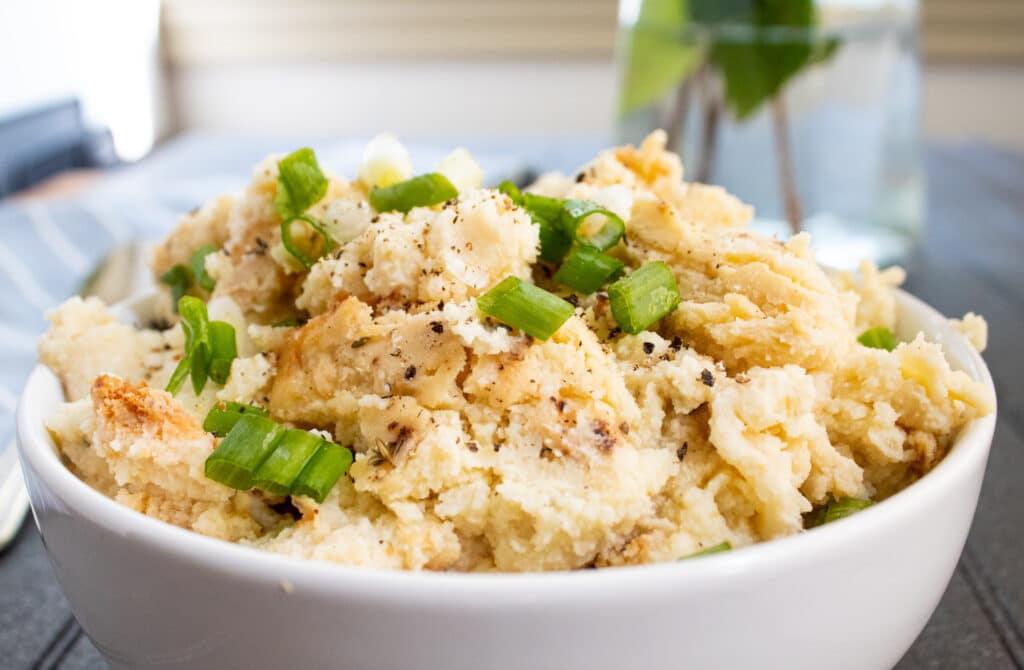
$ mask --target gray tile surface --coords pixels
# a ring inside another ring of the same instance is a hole
[[[928,159],[930,181],[929,228],[921,255],[911,267],[909,289],[948,314],[958,316],[971,309],[988,317],[990,324],[990,345],[986,356],[996,381],[1001,414],[983,492],[965,554],[937,611],[914,646],[897,667],[901,670],[961,669],[996,670],[1024,668],[1024,509],[1020,492],[1024,485],[1024,344],[1024,156],[976,145],[931,148]],[[38,535],[29,522],[13,546],[0,556],[0,669],[59,668],[66,670],[105,667],[101,657],[71,618],[67,604],[54,581]],[[167,155],[188,155],[187,147],[178,142]],[[571,147],[568,154],[585,156],[592,147]],[[559,163],[572,163],[563,155]]]

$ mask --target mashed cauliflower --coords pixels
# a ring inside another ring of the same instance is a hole
[[[861,346],[856,337],[867,328],[895,326],[894,290],[903,271],[864,265],[858,275],[829,276],[816,264],[806,234],[782,242],[747,230],[753,209],[717,187],[683,182],[683,168],[659,131],[640,144],[604,151],[572,178],[548,174],[531,190],[548,196],[594,200],[626,221],[626,236],[610,253],[632,269],[655,259],[671,267],[683,299],[678,308],[646,332],[627,336],[616,327],[605,292],[575,297],[552,281],[550,267],[538,261],[538,225],[504,193],[480,186],[479,166],[461,149],[437,168],[460,186],[457,199],[407,212],[375,212],[368,200],[371,188],[411,176],[407,153],[392,137],[379,140],[355,182],[330,175],[326,195],[308,211],[326,227],[337,246],[307,270],[284,253],[277,210],[278,156],[259,164],[248,187],[190,213],[155,251],[152,268],[158,277],[207,243],[218,248],[204,263],[216,286],[206,298],[211,316],[235,325],[239,352],[224,386],[209,383],[197,396],[188,383],[175,397],[162,390],[183,352],[182,327],[159,330],[126,327],[97,300],[71,299],[50,314],[52,326],[41,342],[41,357],[62,379],[68,400],[47,423],[71,469],[88,484],[132,509],[200,533],[278,553],[347,564],[417,570],[538,571],[670,561],[727,541],[734,547],[799,533],[813,508],[841,498],[884,499],[936,465],[965,423],[993,411],[994,399],[985,387],[949,367],[939,345],[920,336],[889,351]],[[281,424],[323,431],[355,452],[355,462],[323,502],[232,489],[204,477],[203,464],[219,440],[201,428],[207,410],[222,399],[259,405]],[[571,299],[576,312],[545,342],[482,317],[474,300],[510,274]],[[971,313],[958,324],[976,347],[984,347],[985,322]]]

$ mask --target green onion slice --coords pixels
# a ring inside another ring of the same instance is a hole
[[[458,191],[445,176],[439,173],[428,173],[388,186],[374,189],[370,194],[369,199],[372,206],[378,212],[398,211],[406,213],[415,207],[435,205],[457,197]]]
[[[554,280],[559,283],[581,293],[589,295],[601,288],[605,282],[620,272],[624,266],[623,262],[610,257],[591,247],[585,246],[579,246],[571,253],[554,276]]]
[[[575,313],[573,306],[569,303],[543,289],[513,276],[509,276],[477,299],[477,307],[484,313],[508,325],[522,330],[536,339],[546,340],[559,329],[564,322]]]
[[[260,465],[253,478],[253,487],[275,495],[285,495],[291,492],[292,486],[299,475],[316,454],[324,440],[318,436],[303,430],[292,429],[286,431],[268,458]]]
[[[304,215],[296,215],[284,220],[281,225],[281,231],[282,243],[286,251],[295,258],[307,269],[311,268],[319,258],[330,252],[333,246],[333,241],[321,224],[310,216]],[[316,254],[315,259],[307,254],[294,239],[292,235],[292,225],[297,222],[301,222],[309,226],[317,235],[320,239],[320,252],[311,251]]]
[[[190,258],[190,268],[192,277],[194,277],[196,284],[205,291],[210,292],[214,290],[216,282],[207,272],[205,268],[205,259],[209,254],[217,252],[218,248],[215,245],[209,244],[200,247],[194,251]]]
[[[631,274],[611,284],[608,290],[612,315],[624,332],[634,335],[643,331],[676,309],[681,300],[675,277],[667,264],[661,261],[653,261],[645,264]]]
[[[192,285],[193,281],[192,273],[189,268],[181,264],[177,264],[172,267],[159,278],[160,283],[168,286],[171,294],[173,309],[177,314],[178,303],[183,296],[187,295]]]
[[[232,362],[237,356],[236,336],[234,327],[229,323],[222,321],[211,321],[209,325],[210,348],[209,373],[210,378],[217,383],[222,385],[226,383],[230,373]]]
[[[206,461],[204,469],[207,477],[232,488],[246,490],[252,488],[255,474],[274,450],[285,432],[285,428],[268,418],[254,414],[247,414],[240,417],[234,426]]]
[[[300,495],[312,498],[321,504],[331,489],[348,470],[353,460],[352,452],[348,449],[327,440],[322,440],[318,451],[302,470],[292,486],[292,495]]]
[[[865,347],[883,349],[887,351],[893,351],[899,343],[893,334],[887,327],[876,327],[864,331],[856,340]]]
[[[226,436],[242,416],[252,414],[265,417],[269,416],[267,410],[257,406],[228,401],[221,401],[214,405],[207,415],[202,426],[204,431],[212,433],[220,438]]]
[[[328,190],[328,181],[321,171],[314,152],[309,148],[302,148],[287,156],[278,163],[279,171],[277,192],[274,203],[277,211],[283,220],[288,220],[302,214],[314,204],[320,201]]]
[[[644,264],[631,275],[620,280],[608,287],[608,298],[611,304],[611,315],[620,328],[632,336],[644,331],[659,320],[669,315],[682,301],[673,271],[664,261],[656,260]]]
[[[685,560],[729,551],[733,548],[728,541],[725,541],[683,557],[678,560]]]
[[[846,497],[836,500],[831,500],[827,503],[818,507],[806,516],[806,527],[810,528],[833,522],[851,515],[873,505],[872,501],[864,499]]]
[[[498,184],[498,190],[510,198],[514,204],[522,206],[524,202],[524,196],[516,185],[510,181],[506,180]]]
[[[625,223],[617,214],[594,202],[583,200],[569,200],[564,204],[562,212],[562,223],[567,233],[572,235],[577,242],[593,247],[601,251],[609,249],[615,245],[625,235]],[[595,214],[603,215],[606,219],[605,223],[599,230],[592,232],[586,231],[585,220]]]
[[[539,256],[541,260],[554,264],[561,262],[572,245],[572,237],[564,229],[561,222],[561,218],[564,201],[559,199],[526,192],[522,197],[522,205],[530,215],[533,223],[539,226],[540,250]]]

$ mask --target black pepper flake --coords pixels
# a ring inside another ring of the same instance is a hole
[[[683,343],[681,337],[675,336],[670,344],[670,348],[675,351],[680,351]]]
[[[499,452],[503,445],[500,443],[495,443],[493,447],[494,452]]]
[[[575,294],[571,294],[564,299],[576,308],[579,304],[579,297]]]
[[[707,369],[703,369],[701,373],[701,382],[705,385],[709,387],[713,387],[715,383],[714,377],[711,371]]]
[[[443,311],[443,310],[445,306],[445,302],[442,300],[438,302],[437,309]]]
[[[624,435],[628,435],[630,431],[630,428],[628,423],[627,422],[623,422],[619,424],[619,429]]]
[[[581,183],[585,180],[585,176],[584,172],[580,171],[576,176],[575,179],[576,183]]]
[[[245,252],[246,255],[253,255],[264,256],[268,249],[268,244],[264,241],[262,237],[256,237],[254,247]]]
[[[594,434],[597,439],[597,445],[599,449],[605,452],[609,452],[616,444],[616,440],[609,430],[609,426],[604,421],[598,420],[593,425],[593,430]]]
[[[359,267],[364,269],[367,268],[367,264],[364,262],[359,262],[358,265]]]
[[[650,342],[644,342],[642,346],[645,353],[649,355],[653,353],[655,347],[654,343]]]
[[[444,326],[441,322],[437,321],[432,321],[430,325],[432,331],[437,334],[442,334],[444,331]]]
[[[473,441],[467,443],[467,445],[468,449],[472,452],[477,452],[479,448],[477,443]]]
[[[399,425],[397,421],[392,421],[388,426],[388,430],[392,430],[391,431],[395,430],[398,426]]]
[[[407,380],[411,380],[416,376],[417,372],[416,366],[411,365],[405,370],[404,377]]]
[[[364,346],[368,343],[369,339],[368,337],[361,337],[351,343],[351,348],[356,349],[360,348]]]
[[[554,456],[554,451],[550,447],[546,446],[542,446],[539,452],[539,457],[549,460],[553,460]]]
[[[689,443],[685,442],[677,449],[676,454],[678,459],[681,463],[683,461],[688,451],[688,444]]]

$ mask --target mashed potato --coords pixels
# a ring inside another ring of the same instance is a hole
[[[646,332],[628,336],[616,327],[605,292],[571,297],[538,259],[538,225],[504,193],[478,186],[479,169],[463,149],[438,168],[461,186],[458,197],[432,207],[377,213],[370,204],[371,175],[409,173],[376,151],[356,182],[330,176],[325,196],[310,208],[338,245],[307,270],[292,260],[281,245],[277,156],[261,163],[245,191],[221,198],[187,216],[154,254],[153,269],[158,276],[208,243],[220,248],[205,263],[217,286],[207,298],[211,314],[236,326],[239,352],[225,386],[209,383],[197,396],[188,384],[175,397],[162,390],[184,349],[180,326],[160,332],[121,325],[99,301],[72,299],[49,314],[52,326],[40,345],[41,357],[63,380],[68,400],[48,422],[71,470],[97,490],[142,513],[203,534],[288,555],[351,564],[416,570],[509,571],[559,570],[675,560],[726,541],[734,547],[799,533],[813,508],[841,498],[882,499],[933,468],[965,423],[993,411],[994,399],[985,387],[949,367],[939,345],[920,336],[889,351],[862,346],[856,338],[866,328],[895,326],[894,290],[903,271],[863,265],[859,274],[830,277],[816,264],[806,234],[781,242],[747,230],[753,210],[719,188],[684,182],[679,158],[665,151],[665,134],[655,132],[639,146],[602,152],[574,178],[546,175],[532,190],[549,196],[596,201],[626,221],[626,238],[609,252],[632,270],[653,259],[669,264],[683,299],[677,309]],[[201,428],[203,416],[219,399],[256,404],[285,425],[324,431],[356,454],[354,463],[323,502],[231,489],[205,477],[202,465],[219,441]],[[576,312],[545,342],[484,318],[474,299],[510,275],[570,298]],[[956,323],[978,348],[985,346],[985,322],[973,313]],[[299,315],[301,326],[277,324]]]

